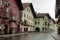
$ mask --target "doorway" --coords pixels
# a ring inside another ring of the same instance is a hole
[[[38,26],[37,28],[36,26],[35,31],[39,32],[40,30]]]
[[[5,27],[4,30],[4,34],[7,34],[8,32],[7,33],[8,29],[8,25],[7,24],[3,26]]]
[[[24,32],[28,32],[28,28],[24,28]]]

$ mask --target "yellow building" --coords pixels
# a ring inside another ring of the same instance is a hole
[[[44,31],[48,31],[50,24],[50,20],[51,18],[49,14],[47,13],[39,13],[36,15],[35,22],[35,31],[42,31],[40,32]]]

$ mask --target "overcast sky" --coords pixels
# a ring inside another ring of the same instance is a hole
[[[49,13],[52,18],[55,18],[55,4],[56,0],[22,0],[22,2],[27,3],[25,2],[31,3],[32,1],[35,11],[39,13],[39,12],[42,13]]]

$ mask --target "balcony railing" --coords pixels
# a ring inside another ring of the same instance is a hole
[[[21,23],[22,25],[27,26],[34,26],[29,24],[28,24],[27,20],[24,20],[24,23],[22,20]]]
[[[24,20],[24,23],[22,20],[21,24],[26,26],[27,24],[27,20]]]

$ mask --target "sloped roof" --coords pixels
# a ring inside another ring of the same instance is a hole
[[[24,9],[30,5],[32,3],[22,3]]]
[[[23,8],[21,0],[15,0],[18,6],[21,11],[23,10]]]
[[[36,17],[35,11],[33,7],[32,3],[22,3],[24,9],[28,7],[29,5],[30,7],[34,17]]]

